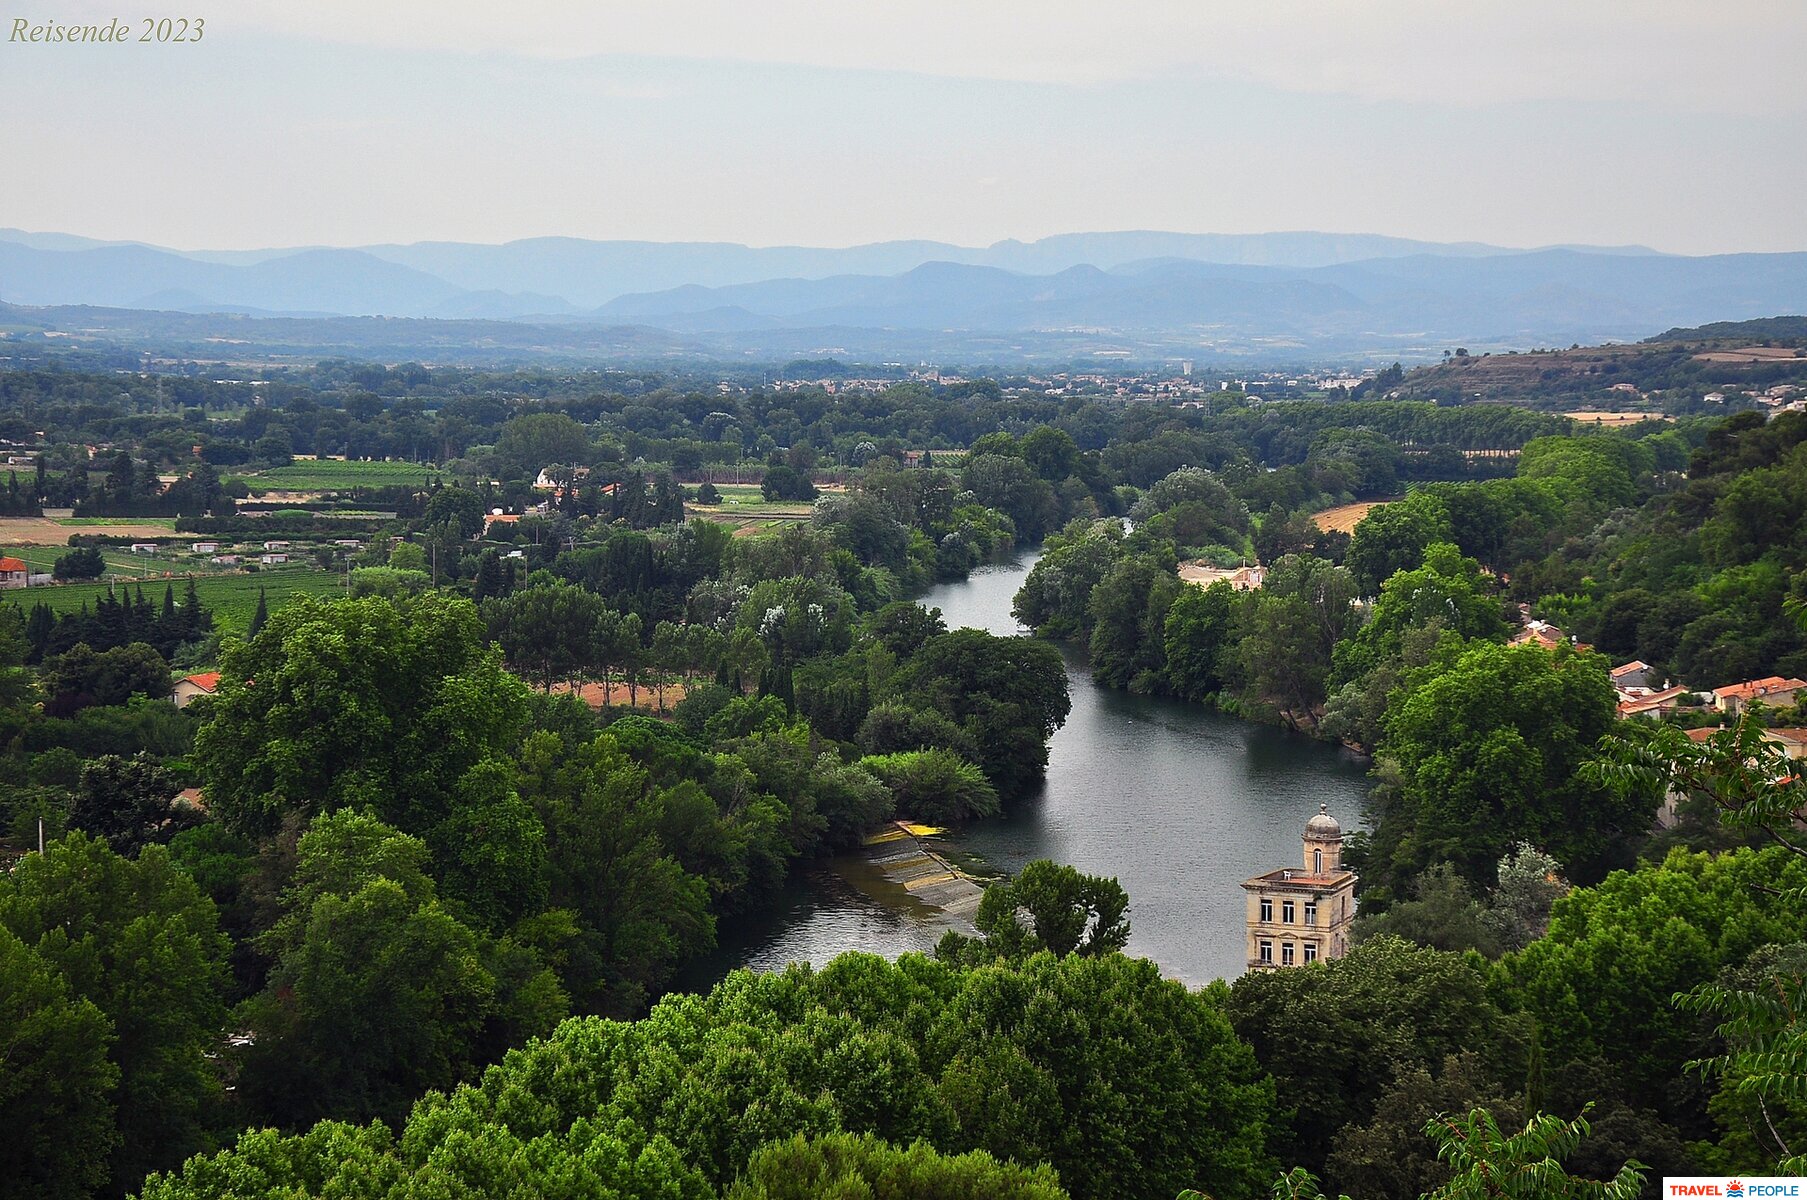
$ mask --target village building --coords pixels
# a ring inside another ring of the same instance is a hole
[[[1258,566],[1243,566],[1229,569],[1212,567],[1201,563],[1185,563],[1178,568],[1179,577],[1185,582],[1201,587],[1209,587],[1216,582],[1227,582],[1235,591],[1249,591],[1261,589],[1265,578],[1265,568]]]
[[[1800,679],[1773,676],[1714,689],[1713,694],[1715,706],[1728,715],[1735,716],[1754,703],[1759,702],[1770,708],[1789,707],[1796,703],[1799,693],[1807,689],[1807,682]]]
[[[1642,688],[1619,692],[1618,714],[1622,718],[1645,717],[1659,717],[1675,712],[1684,706],[1684,702],[1690,694],[1686,687],[1678,686],[1657,691]]]
[[[185,676],[175,682],[170,698],[177,708],[184,708],[195,700],[216,694],[220,678],[220,672],[205,672]]]
[[[1632,661],[1612,668],[1609,673],[1614,687],[1622,691],[1637,688],[1650,688],[1652,683],[1652,666],[1639,660]]]
[[[28,564],[17,557],[0,557],[0,590],[24,588],[30,584],[30,572]]]
[[[1304,828],[1301,867],[1275,870],[1249,879],[1241,885],[1246,893],[1247,966],[1251,971],[1306,965],[1321,959],[1336,959],[1347,955],[1356,907],[1354,897],[1357,876],[1342,867],[1343,837],[1339,822],[1320,804],[1320,812],[1309,819]]]
[[[1522,628],[1508,639],[1508,645],[1515,646],[1534,644],[1550,651],[1571,640],[1565,632],[1551,623],[1538,619],[1528,619]],[[1572,642],[1575,649],[1583,651],[1592,649],[1587,643]]]

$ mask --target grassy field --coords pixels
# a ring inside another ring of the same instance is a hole
[[[135,555],[121,549],[102,548],[102,557],[109,571],[134,578],[143,578],[163,575],[171,566],[169,559]],[[66,546],[21,546],[1,549],[0,553],[22,559],[35,572],[51,572],[57,558],[69,552]]]
[[[741,516],[768,516],[785,517],[808,516],[812,510],[810,501],[765,502],[760,485],[750,484],[727,484],[716,486],[721,498],[721,504],[714,506],[689,505],[705,514],[722,518]]]
[[[340,490],[359,486],[378,487],[421,485],[444,472],[432,466],[403,462],[369,462],[321,460],[296,462],[290,465],[243,477],[247,485],[255,489],[299,490],[303,491]]]
[[[273,612],[294,595],[331,596],[343,594],[344,580],[340,574],[308,569],[286,569],[247,574],[196,577],[197,591],[204,605],[213,611],[217,628],[243,634],[255,612],[260,588],[266,589],[269,607]],[[41,601],[57,612],[78,610],[84,602],[92,608],[106,590],[106,584],[70,584],[7,592],[3,596],[28,608]],[[144,583],[146,596],[160,605],[165,583],[172,583],[179,598],[186,586],[186,578],[167,581],[160,579]]]

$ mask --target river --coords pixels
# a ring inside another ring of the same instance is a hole
[[[952,850],[996,871],[1013,872],[1034,859],[1047,858],[1119,880],[1131,897],[1129,953],[1156,961],[1167,975],[1195,986],[1244,971],[1244,878],[1299,861],[1301,827],[1323,802],[1348,830],[1359,818],[1367,784],[1364,760],[1336,747],[1171,700],[1131,695],[1094,685],[1082,659],[1069,649],[1066,656],[1073,711],[1052,740],[1044,790],[1002,818],[975,824],[946,838]],[[856,855],[800,871],[778,903],[755,921],[721,930],[721,949],[688,982],[703,985],[733,965],[776,970],[792,960],[821,963],[845,950],[891,955],[932,948],[948,923],[881,879]],[[1011,602],[1036,557],[1028,553],[931,590],[920,602],[941,609],[949,628],[972,626],[1000,634],[1023,633],[1010,613]]]

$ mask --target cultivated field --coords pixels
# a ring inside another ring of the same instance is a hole
[[[22,517],[0,517],[0,546],[47,546],[66,547],[71,535],[84,534],[152,539],[171,536],[174,532],[174,520],[165,518],[123,518],[119,520]]]
[[[419,486],[444,473],[437,467],[405,462],[376,462],[319,460],[296,462],[286,466],[242,477],[253,490],[311,491],[342,490],[359,487]]]
[[[307,569],[289,569],[248,574],[195,576],[197,591],[204,605],[213,611],[217,629],[245,633],[255,611],[260,589],[265,589],[272,613],[294,595],[333,596],[344,594],[344,579],[340,574]],[[0,593],[0,598],[19,603],[27,609],[42,601],[56,612],[75,611],[85,603],[92,609],[107,589],[107,583],[53,585]],[[179,599],[188,583],[186,577],[148,579],[143,585],[147,598],[160,605],[165,585],[172,585]],[[115,591],[136,586],[130,583],[115,584]]]
[[[1369,511],[1390,502],[1385,500],[1352,503],[1334,507],[1313,514],[1312,519],[1317,528],[1324,531],[1337,531],[1351,534],[1355,527]]]
[[[1753,346],[1726,350],[1715,350],[1698,353],[1693,358],[1702,361],[1721,363],[1756,363],[1792,360],[1806,356],[1793,347],[1769,347]]]
[[[1672,417],[1661,414],[1644,412],[1618,412],[1587,410],[1579,410],[1563,413],[1569,418],[1583,424],[1591,424],[1609,428],[1634,425],[1646,420],[1671,421]]]

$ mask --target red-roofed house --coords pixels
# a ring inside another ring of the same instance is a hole
[[[0,589],[14,589],[27,587],[29,583],[29,566],[21,559],[10,557],[0,557]]]
[[[1619,717],[1624,718],[1649,716],[1654,717],[1676,711],[1681,705],[1681,698],[1689,693],[1685,687],[1678,686],[1666,690],[1639,694],[1622,693],[1618,709]]]
[[[182,708],[199,698],[213,696],[217,691],[220,678],[220,672],[206,672],[184,676],[175,683],[170,698],[177,708]]]
[[[1773,708],[1790,706],[1795,703],[1800,692],[1807,689],[1807,682],[1800,679],[1774,676],[1714,689],[1715,706],[1729,715],[1736,715],[1755,701]]]
[[[1564,631],[1550,623],[1537,619],[1529,619],[1522,628],[1508,640],[1508,645],[1515,646],[1534,644],[1552,650],[1565,642],[1572,642],[1575,649],[1584,651],[1591,649],[1588,644],[1573,642]]]
[[[1766,729],[1764,733],[1765,740],[1778,745],[1789,758],[1795,760],[1807,760],[1807,728],[1795,727]]]

